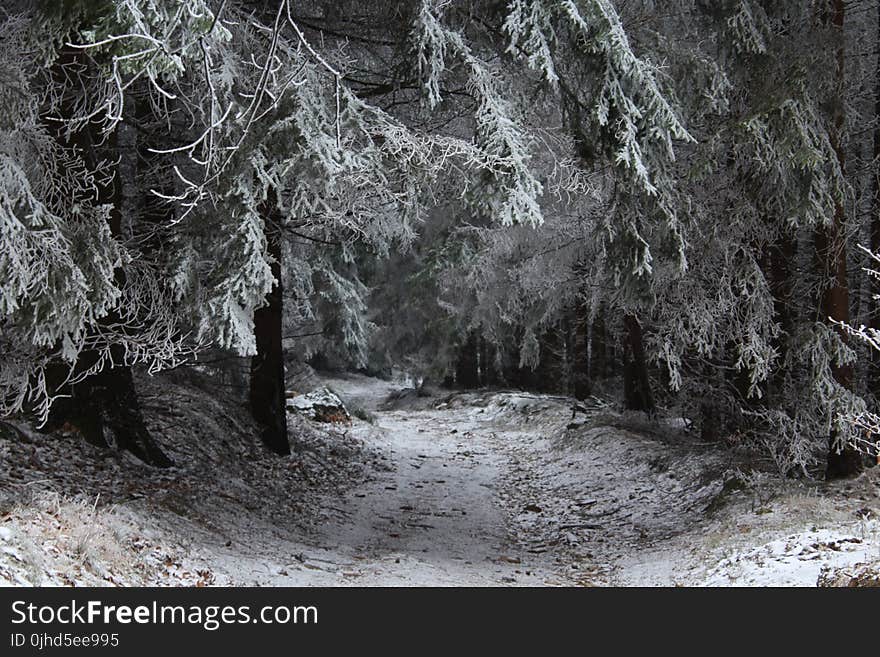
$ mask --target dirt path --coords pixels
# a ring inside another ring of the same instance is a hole
[[[331,382],[350,404],[376,414],[375,426],[365,434],[367,440],[386,457],[387,469],[374,479],[348,492],[337,504],[339,512],[318,531],[319,542],[329,555],[335,551],[349,563],[346,579],[360,585],[533,585],[570,583],[570,578],[560,576],[554,563],[539,555],[523,555],[512,538],[509,513],[500,497],[512,460],[489,426],[467,411],[435,410],[379,411],[379,407],[389,390],[356,378]]]
[[[486,428],[458,414],[432,411],[392,412],[379,415],[377,439],[388,456],[390,469],[385,475],[348,493],[342,505],[346,515],[322,528],[319,536],[328,548],[334,547],[355,559],[358,584],[508,585],[513,584],[532,585],[564,583],[551,564],[539,557],[525,558],[511,539],[511,525],[499,495],[503,475],[510,469],[510,459]]]

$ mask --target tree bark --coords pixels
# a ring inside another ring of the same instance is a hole
[[[276,282],[267,296],[267,304],[254,312],[254,325],[257,353],[251,360],[250,389],[250,403],[252,416],[261,426],[261,439],[270,450],[280,455],[288,455],[290,451],[287,428],[283,349],[282,345],[283,327],[283,291],[281,279],[281,263],[282,259],[281,238],[277,231],[268,236],[269,252],[273,259],[271,269]]]
[[[846,217],[842,199],[838,197],[835,201],[834,215],[831,224],[817,232],[817,248],[826,282],[821,299],[821,312],[823,317],[839,322],[849,323],[849,292],[847,274],[847,255],[845,237]],[[831,143],[836,154],[841,171],[845,171],[845,154],[840,139],[844,123],[843,88],[844,64],[844,30],[845,8],[844,0],[831,0],[831,23],[837,31],[838,45],[836,54],[837,96],[833,124],[830,134]],[[862,470],[862,456],[849,445],[839,445],[839,435],[830,435],[825,478],[830,479],[855,475]],[[848,389],[852,388],[853,370],[851,365],[835,366],[833,368],[833,375],[838,384]],[[847,342],[847,334],[838,326],[834,326],[842,341]]]
[[[93,444],[103,447],[115,446],[130,452],[149,465],[166,468],[173,464],[152,437],[145,423],[136,392],[131,367],[124,364],[124,350],[119,344],[110,348],[113,365],[66,389],[61,384],[67,373],[66,366],[51,367],[46,375],[55,392],[68,394],[54,403],[45,430],[65,427]],[[124,196],[122,177],[127,174],[131,175],[137,164],[136,139],[133,134],[127,132],[125,143],[119,144],[119,128],[110,138],[111,150],[121,156],[112,183],[98,187],[98,202],[110,204],[109,225],[113,239],[125,239],[123,228],[131,223],[131,216],[123,216],[123,205],[131,213],[132,206]],[[76,148],[91,168],[95,168],[100,158],[97,152],[96,140],[90,127],[85,127],[67,141],[58,131],[56,138],[66,146]],[[88,370],[97,362],[99,355],[92,350],[79,354],[76,369],[81,372]],[[59,75],[64,75],[59,67],[73,62],[83,55],[78,51],[69,49],[62,54],[56,69]],[[117,312],[113,312],[98,321],[112,325],[119,320]],[[125,273],[119,268],[114,274],[119,287],[125,285]],[[63,102],[62,111],[67,110]]]
[[[476,388],[479,384],[478,358],[477,349],[478,349],[476,336],[472,333],[467,336],[467,338],[464,343],[459,346],[458,353],[458,358],[456,364],[456,373],[455,377],[457,386],[463,388]]]
[[[625,407],[629,410],[641,411],[651,413],[656,409],[651,389],[644,349],[642,329],[638,319],[632,314],[626,314],[624,318],[624,327],[625,333],[623,354],[624,394]]]
[[[874,178],[872,202],[872,212],[870,222],[870,248],[873,253],[880,253],[880,60],[875,75],[875,125],[873,139]],[[868,387],[875,396],[880,396],[880,351],[871,349],[870,364],[868,375]],[[880,299],[871,299],[869,326],[876,330],[880,330]],[[877,294],[873,278],[868,277],[867,285],[872,293]],[[880,45],[880,12],[878,12],[877,37],[876,43]]]
[[[609,358],[614,358],[614,354],[609,355],[609,348],[607,336],[607,331],[602,313],[600,311],[597,315],[589,328],[589,378],[593,381],[599,380],[605,378],[608,374],[608,368]]]
[[[173,465],[172,461],[155,441],[146,426],[136,392],[131,367],[117,366],[103,370],[71,388],[69,397],[57,401],[49,428],[71,431],[80,435],[88,442],[100,447],[115,447],[129,452],[147,464],[162,468]],[[85,358],[94,358],[94,354],[88,354]]]
[[[575,319],[573,331],[572,377],[573,381],[573,394],[577,400],[586,400],[592,392],[590,382],[590,320],[588,307],[586,303],[580,303],[575,308]]]
[[[719,410],[714,404],[708,403],[700,403],[700,440],[704,442],[715,442],[719,439],[720,433],[720,423]]]
[[[480,342],[480,386],[492,386],[498,384],[498,377],[495,365],[495,354],[496,348],[492,342],[481,337]]]

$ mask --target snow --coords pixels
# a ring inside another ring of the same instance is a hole
[[[242,403],[216,389],[170,378],[139,379],[147,420],[176,466],[166,471],[147,468],[131,458],[84,444],[72,436],[42,435],[19,423],[19,438],[1,432],[0,581],[12,585],[109,585],[414,586],[657,585],[722,586],[815,585],[880,563],[880,472],[873,470],[852,481],[836,484],[780,480],[761,473],[746,475],[743,454],[694,442],[684,421],[653,426],[646,418],[618,413],[600,399],[587,401],[574,416],[568,399],[517,392],[400,392],[401,382],[338,374],[321,382],[354,413],[350,422],[314,422],[290,413],[291,434],[299,438],[300,450],[283,459],[262,449]]]
[[[731,584],[757,586],[781,585],[810,586],[816,583],[822,571],[832,565],[836,567],[850,566],[880,555],[876,541],[868,541],[852,536],[840,536],[840,532],[828,529],[819,531],[805,532],[770,541],[762,545],[725,558],[715,567],[708,570],[704,580],[705,585],[726,585]]]
[[[328,421],[328,417],[333,417],[339,420],[346,420],[351,419],[341,399],[335,393],[323,387],[304,394],[286,398],[286,407],[289,412],[294,412],[313,420]]]

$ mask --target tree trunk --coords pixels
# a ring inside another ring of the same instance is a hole
[[[290,451],[287,428],[283,350],[282,346],[283,294],[281,278],[282,251],[280,234],[276,231],[268,236],[269,252],[274,261],[271,266],[276,283],[267,296],[267,304],[254,312],[254,323],[257,351],[251,362],[250,387],[250,403],[252,415],[262,428],[261,438],[269,449],[279,455],[288,455]]]
[[[609,355],[609,347],[607,337],[607,331],[600,307],[600,311],[590,325],[589,346],[589,379],[593,381],[599,380],[605,378],[608,374],[608,362],[609,358],[613,358],[615,354]]]
[[[875,75],[875,125],[873,139],[874,178],[872,204],[872,210],[870,222],[870,248],[873,253],[880,253],[880,60]],[[880,350],[871,349],[870,364],[868,375],[868,387],[875,396],[880,396]],[[870,304],[870,311],[869,326],[876,330],[880,330],[880,299],[871,299]],[[877,294],[876,285],[872,277],[868,277],[867,284],[871,293]],[[876,44],[880,44],[880,10],[878,13],[877,38]]]
[[[573,342],[572,366],[573,392],[576,399],[583,400],[589,397],[591,393],[590,378],[590,319],[587,303],[579,303],[575,308],[575,319],[572,338]]]
[[[457,386],[463,388],[469,389],[478,387],[479,383],[477,340],[475,335],[471,332],[468,336],[465,342],[459,346],[455,377]]]
[[[154,440],[146,426],[137,396],[130,366],[124,364],[124,349],[119,345],[114,345],[110,351],[115,366],[106,368],[73,386],[64,387],[61,383],[67,375],[66,366],[52,367],[46,374],[55,392],[69,395],[54,402],[45,430],[65,428],[79,434],[89,442],[102,447],[115,446],[130,452],[149,465],[167,467],[173,464]],[[137,165],[136,137],[132,131],[125,132],[125,137],[120,144],[121,126],[110,138],[111,150],[121,156],[111,184],[98,186],[98,202],[111,205],[109,228],[114,239],[125,239],[124,224],[130,230],[131,216],[123,216],[124,206],[130,215],[133,200],[125,197],[122,178],[133,174]],[[76,148],[89,167],[94,169],[100,159],[92,129],[86,126],[67,141],[58,128],[57,139],[66,146]],[[76,369],[81,372],[88,370],[97,362],[98,354],[93,351],[86,351],[79,354]],[[61,55],[59,66],[70,63],[82,55],[77,50],[69,49]],[[99,322],[113,324],[119,320],[118,313],[112,312]],[[121,288],[125,283],[125,274],[120,268],[115,273],[117,283]]]
[[[716,405],[708,402],[704,402],[700,404],[700,440],[704,442],[715,442],[719,439],[720,433],[720,415],[719,410]]]
[[[101,447],[115,447],[131,453],[147,464],[163,468],[173,465],[172,461],[155,441],[146,426],[136,392],[131,367],[119,365],[114,367],[106,367],[96,374],[69,388],[66,396],[55,401],[45,431],[60,430],[77,434],[93,445]],[[77,368],[87,368],[95,363],[98,355],[94,352],[85,352],[79,356]],[[123,349],[117,346],[110,349],[115,361],[121,362]]]
[[[629,410],[635,410],[649,413],[655,411],[655,405],[651,391],[643,340],[642,329],[638,320],[633,314],[626,314],[624,318],[625,339],[623,352],[624,378],[624,395],[625,407]]]
[[[495,354],[496,350],[495,346],[492,342],[481,337],[480,340],[480,386],[492,386],[498,384],[498,378],[495,363]]]
[[[817,250],[824,269],[823,274],[826,281],[821,300],[821,312],[823,317],[839,322],[849,323],[849,292],[847,276],[847,254],[845,238],[845,211],[842,199],[836,198],[832,223],[817,233]],[[830,134],[831,142],[837,156],[841,171],[845,171],[845,154],[840,139],[844,123],[843,88],[844,62],[844,25],[845,9],[844,0],[832,0],[831,21],[838,32],[837,65],[837,94],[834,121]],[[829,438],[829,446],[825,478],[830,479],[855,475],[862,470],[862,456],[849,445],[839,445],[839,436],[832,434]],[[848,389],[852,388],[853,370],[851,365],[838,366],[834,365],[833,375],[838,384]],[[842,341],[847,342],[847,335],[838,325],[834,326]]]

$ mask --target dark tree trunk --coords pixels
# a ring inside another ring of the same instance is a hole
[[[871,219],[870,224],[870,248],[873,253],[880,253],[880,61],[875,74],[875,125],[873,138],[874,178]],[[872,349],[870,357],[869,378],[868,384],[871,391],[875,396],[880,396],[880,351]],[[874,329],[880,331],[880,299],[871,299],[869,326]],[[876,284],[872,277],[868,277],[868,284],[872,293],[877,294]],[[880,44],[880,12],[878,12],[877,39]],[[876,268],[872,262],[871,267]]]
[[[595,381],[601,379],[607,376],[608,372],[609,350],[607,336],[607,332],[604,320],[601,313],[595,318],[590,327],[589,348],[590,355],[589,360],[589,379]]]
[[[465,342],[459,346],[455,377],[457,386],[466,389],[479,387],[478,350],[477,340],[475,335],[471,332],[468,336]]]
[[[68,395],[56,400],[44,431],[60,430],[77,434],[90,443],[100,447],[114,447],[128,451],[149,465],[165,468],[174,464],[155,441],[146,426],[135,388],[131,368],[126,366],[111,367],[107,367],[66,390]],[[81,354],[77,368],[87,368],[95,363],[97,356],[93,351]],[[122,361],[121,348],[113,347],[114,360]]]
[[[281,455],[288,455],[290,451],[287,428],[283,350],[282,346],[283,292],[281,280],[281,239],[277,232],[268,236],[269,252],[274,260],[271,267],[276,283],[267,296],[267,304],[254,312],[254,323],[257,351],[251,362],[250,387],[250,403],[252,415],[261,426],[261,437],[265,445],[272,451]]]
[[[624,395],[625,407],[630,410],[652,412],[656,409],[652,394],[645,355],[641,324],[633,314],[626,314],[624,318],[624,327],[625,333],[623,355]]]
[[[817,234],[817,250],[824,269],[823,274],[825,281],[821,302],[822,316],[838,322],[849,323],[849,292],[847,276],[847,254],[845,236],[845,211],[841,198],[835,200],[835,209],[832,223]],[[844,62],[844,29],[845,7],[844,0],[832,0],[831,17],[832,23],[838,31],[837,72],[838,88],[834,120],[830,136],[841,170],[845,171],[845,155],[840,139],[844,123],[843,88]],[[826,474],[827,479],[851,476],[859,473],[864,465],[861,455],[849,445],[839,446],[839,436],[830,435]],[[848,389],[852,388],[853,370],[851,365],[833,367],[833,375],[838,384]],[[847,335],[838,325],[834,326],[842,341],[847,341]]]
[[[572,339],[572,374],[573,386],[572,393],[576,399],[583,400],[591,396],[590,375],[591,364],[590,359],[590,321],[587,304],[577,304],[575,311],[575,320]]]
[[[480,337],[480,385],[485,386],[497,385],[498,380],[495,364],[495,354],[496,348],[490,341]]]
[[[702,403],[700,406],[700,439],[705,442],[714,442],[719,439],[720,425],[719,409],[714,404],[708,403]]]
[[[160,467],[167,467],[173,464],[154,440],[146,427],[135,388],[131,368],[124,364],[123,348],[118,345],[111,347],[113,367],[108,367],[72,386],[62,385],[67,373],[66,365],[53,366],[47,373],[48,384],[55,392],[67,395],[54,403],[45,429],[66,428],[84,437],[88,442],[103,447],[115,446],[130,452],[148,464]],[[123,176],[132,174],[137,161],[136,140],[131,133],[124,144],[119,144],[119,130],[110,137],[110,148],[122,156],[111,184],[98,187],[98,202],[110,204],[109,227],[113,239],[124,239],[122,223],[131,221],[131,217],[123,217],[123,206],[127,205],[123,192]],[[67,146],[76,148],[89,166],[94,169],[100,159],[91,127],[85,127],[67,141],[60,131],[56,133],[58,140]],[[93,351],[86,351],[79,355],[75,370],[83,372],[93,367],[99,356]],[[59,66],[72,63],[82,54],[71,49],[61,55]],[[120,287],[125,285],[125,275],[119,268],[115,273],[117,283]],[[100,322],[112,324],[120,319],[113,311]]]
[[[505,376],[506,382],[511,386],[523,390],[528,390],[531,386],[531,371],[527,368],[522,368],[517,365],[512,365],[506,369]]]
[[[486,361],[487,357],[486,348],[486,340],[481,336],[477,338],[477,356],[478,378],[479,386],[482,387],[486,385],[487,378]]]

